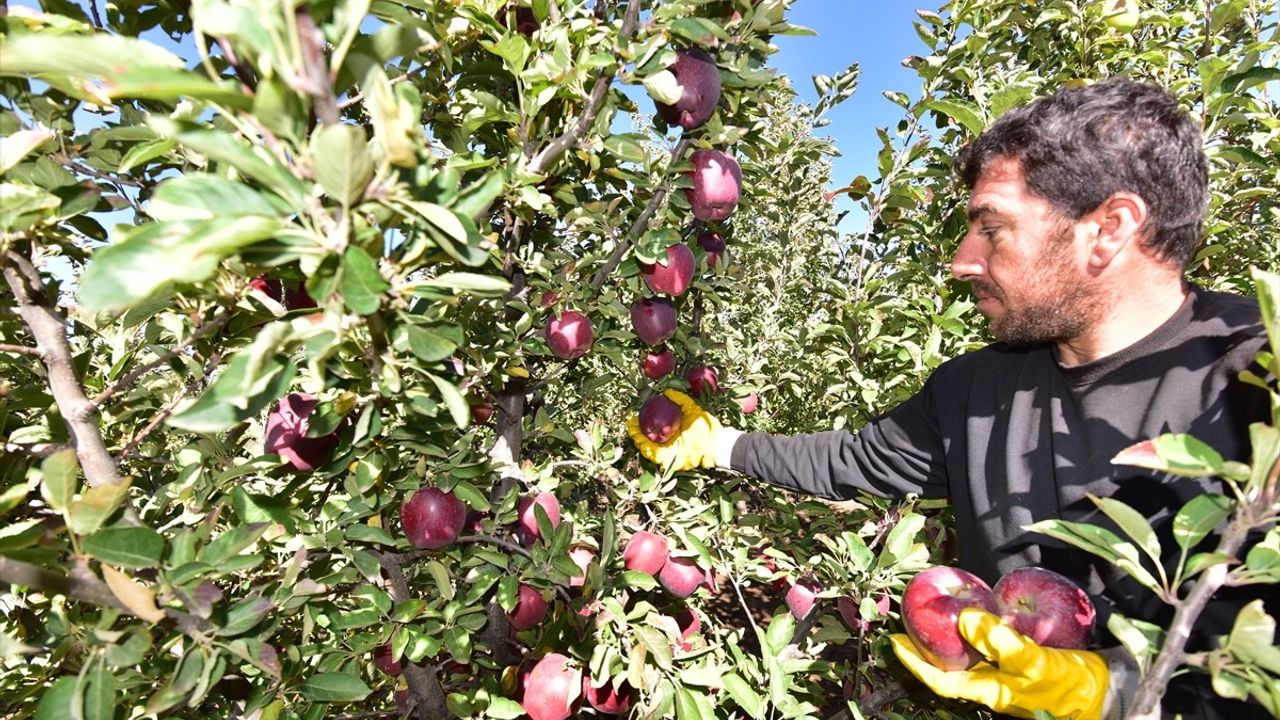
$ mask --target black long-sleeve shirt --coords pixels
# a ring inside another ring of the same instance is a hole
[[[1176,562],[1178,548],[1171,535],[1171,518],[1182,505],[1199,494],[1223,491],[1219,479],[1185,478],[1110,463],[1120,449],[1164,433],[1190,433],[1230,459],[1249,460],[1248,424],[1270,419],[1268,393],[1238,380],[1238,373],[1251,365],[1266,339],[1256,300],[1194,288],[1174,317],[1139,342],[1111,356],[1081,366],[1061,367],[1051,346],[1016,348],[998,343],[942,364],[918,393],[856,433],[837,431],[790,437],[748,432],[733,445],[731,468],[776,485],[825,498],[848,499],[861,490],[884,496],[949,497],[956,513],[960,565],[992,583],[1010,569],[1039,564],[1073,579],[1098,600],[1101,628],[1110,612],[1167,626],[1173,612],[1149,592],[1101,559],[1023,529],[1034,522],[1053,518],[1094,523],[1115,529],[1087,494],[1119,499],[1141,512],[1156,528],[1169,568]],[[1191,649],[1216,647],[1217,637],[1226,634],[1246,594],[1223,590],[1200,618],[1190,643]],[[1164,708],[1190,717],[1220,715],[1220,702],[1198,712],[1204,688],[1193,690],[1181,682],[1167,693]],[[1232,701],[1228,706],[1234,718],[1250,709]]]

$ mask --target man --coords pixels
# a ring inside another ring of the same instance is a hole
[[[954,506],[962,566],[991,582],[1013,568],[1035,564],[1062,573],[1087,589],[1099,606],[1101,628],[1110,612],[1167,625],[1170,609],[1104,561],[1022,529],[1047,518],[1107,524],[1088,495],[1116,498],[1136,508],[1158,529],[1164,549],[1177,549],[1169,534],[1172,515],[1193,496],[1220,489],[1216,480],[1175,478],[1109,462],[1120,449],[1166,432],[1189,432],[1233,459],[1248,459],[1248,423],[1269,420],[1268,394],[1237,379],[1266,342],[1256,301],[1192,287],[1182,277],[1198,241],[1207,201],[1207,164],[1198,127],[1168,93],[1156,87],[1117,78],[1038,100],[1000,118],[957,157],[957,172],[971,191],[968,232],[954,254],[952,275],[970,285],[998,343],[940,366],[916,395],[854,434],[841,431],[782,437],[726,429],[688,397],[674,394],[684,409],[684,432],[666,444],[652,444],[631,422],[629,431],[645,457],[665,465],[730,468],[795,491],[844,500],[863,490],[886,496],[949,497]],[[1104,652],[1048,650],[1037,647],[991,615],[978,611],[965,613],[961,629],[993,662],[970,671],[944,673],[923,662],[906,636],[895,637],[895,650],[907,666],[939,694],[982,702],[999,712],[1030,718],[1038,709],[1063,717],[1093,718],[1122,714],[1136,675],[1113,639],[1103,638]],[[1218,698],[1201,674],[1188,674],[1169,686],[1163,710],[1186,717],[1265,716],[1261,707]],[[1190,649],[1210,648],[1226,633],[1243,599],[1222,591],[1198,622]]]

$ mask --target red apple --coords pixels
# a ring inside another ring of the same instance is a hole
[[[660,572],[669,557],[669,540],[664,536],[646,531],[638,531],[631,536],[623,554],[624,564],[627,569],[642,572],[652,576]]]
[[[624,679],[620,685],[615,686],[611,683],[598,687],[594,687],[589,676],[584,675],[582,692],[588,703],[600,713],[612,715],[618,715],[627,713],[636,697],[635,689]]]
[[[699,567],[693,558],[685,557],[669,556],[659,572],[658,577],[660,584],[667,590],[677,597],[685,598],[691,595],[703,582],[705,575],[703,569]]]
[[[694,273],[696,262],[692,252],[686,244],[675,244],[666,248],[666,263],[641,264],[643,280],[653,292],[677,296],[682,294],[688,289]]]
[[[657,345],[674,336],[677,326],[677,316],[674,304],[669,298],[661,297],[639,299],[633,303],[630,313],[635,334],[647,345]]]
[[[711,231],[704,231],[698,236],[697,241],[699,245],[707,254],[708,267],[715,268],[726,252],[727,246],[725,241],[718,233]]]
[[[508,614],[510,624],[515,630],[522,631],[535,627],[542,622],[546,615],[548,607],[546,601],[538,590],[524,583],[520,583],[518,589],[518,597],[516,605]]]
[[[401,508],[402,525],[406,536],[415,547],[425,549],[437,549],[452,544],[460,535],[467,517],[465,504],[451,492],[446,492],[434,487],[418,490]]]
[[[785,602],[792,615],[798,620],[803,620],[813,609],[817,601],[817,594],[820,590],[819,586],[813,581],[806,579],[801,579],[790,586],[785,596]]]
[[[532,540],[539,539],[540,533],[535,516],[534,505],[541,506],[545,512],[553,528],[558,526],[560,521],[560,505],[555,495],[548,492],[541,492],[534,495],[526,496],[519,501],[517,508],[519,520],[519,529],[523,530]]]
[[[841,596],[837,601],[837,609],[841,617],[848,627],[855,630],[865,629],[866,623],[861,619],[858,604],[852,597],[846,596]]]
[[[463,531],[469,534],[479,534],[481,522],[490,514],[486,511],[467,510]]]
[[[581,571],[581,574],[571,577],[569,581],[569,587],[581,587],[585,584],[587,571],[591,563],[596,557],[596,553],[592,548],[581,545],[570,548],[568,554]]]
[[[515,30],[528,38],[540,27],[531,8],[525,7],[512,8],[509,4],[501,10],[499,17],[503,19],[503,24],[510,30],[514,14]]]
[[[704,365],[694,367],[689,370],[686,377],[690,385],[692,396],[700,397],[709,392],[718,392],[718,374],[714,368]]]
[[[376,647],[374,651],[374,659],[375,665],[380,671],[396,677],[402,673],[402,666],[400,662],[392,657],[392,647],[390,643],[386,643]]]
[[[738,202],[742,177],[740,166],[734,157],[717,150],[696,150],[691,157],[694,169],[692,174],[693,186],[685,191],[696,219],[705,221],[725,219],[732,213]]]
[[[551,350],[556,356],[566,360],[571,360],[586,354],[591,348],[594,339],[591,321],[587,316],[576,311],[566,311],[549,319],[544,330],[544,335]]]
[[[639,412],[639,426],[646,437],[656,443],[665,443],[679,433],[683,418],[682,409],[677,403],[662,395],[652,397],[644,403]]]
[[[401,716],[408,716],[408,713],[412,710],[410,693],[408,689],[399,689],[394,692],[394,701]]]
[[[758,408],[758,397],[757,393],[753,392],[744,397],[736,400],[743,414],[751,414]]]
[[[328,461],[338,440],[336,432],[320,437],[307,437],[310,416],[318,404],[317,399],[307,393],[290,393],[279,401],[276,407],[268,416],[264,432],[264,452],[277,454],[284,458],[295,471],[310,472]]]
[[[485,400],[482,400],[469,405],[472,421],[477,424],[483,424],[488,423],[491,418],[494,411],[492,404]]]
[[[668,124],[679,125],[688,131],[701,126],[712,116],[719,101],[722,89],[720,72],[712,58],[702,50],[696,49],[678,50],[676,62],[666,69],[673,74],[681,90],[681,97],[673,104],[656,103],[660,115]]]
[[[908,583],[902,598],[903,619],[906,631],[923,657],[938,668],[949,671],[968,669],[983,658],[958,632],[957,619],[961,610],[972,606],[997,614],[999,610],[994,593],[986,583],[975,575],[966,571],[945,566],[936,566],[918,574]]]
[[[250,281],[249,286],[261,292],[273,300],[283,305],[286,310],[304,309],[317,307],[317,303],[307,292],[302,282],[285,284],[282,280],[268,277],[264,274],[256,277]]]
[[[692,650],[694,645],[692,638],[700,631],[701,623],[699,616],[693,609],[686,607],[676,614],[675,618],[680,634],[680,649],[687,652]]]
[[[649,379],[656,380],[674,371],[675,365],[675,355],[668,349],[663,349],[659,351],[649,351],[644,354],[641,360],[642,373]]]
[[[1041,645],[1058,648],[1083,649],[1090,645],[1096,614],[1094,606],[1087,593],[1069,579],[1055,572],[1039,567],[1024,567],[1009,572],[998,581],[993,589],[1003,618],[1017,630]]]
[[[543,657],[533,668],[526,679],[521,705],[532,720],[566,720],[573,715],[581,689],[581,672],[569,666],[569,658],[556,652]]]

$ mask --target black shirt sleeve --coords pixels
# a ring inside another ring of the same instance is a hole
[[[795,436],[777,436],[764,433],[746,433],[739,439],[732,449],[731,467],[750,476],[784,488],[829,499],[851,499],[859,489],[884,497],[894,497],[912,493],[927,497],[947,496],[945,448],[937,422],[933,391],[936,375],[915,395],[855,433],[842,430]]]

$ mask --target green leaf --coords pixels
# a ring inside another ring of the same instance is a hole
[[[909,555],[919,533],[923,529],[925,522],[925,516],[912,513],[901,517],[887,536],[881,554],[881,564],[886,566],[895,564]]]
[[[668,670],[672,668],[671,640],[661,631],[653,627],[642,625],[636,625],[631,628],[638,639],[645,644],[654,662],[663,670]]]
[[[518,703],[512,700],[499,696],[491,699],[489,704],[485,712],[485,717],[497,720],[514,720],[525,716],[524,708]]]
[[[1256,66],[1242,72],[1231,75],[1225,78],[1222,84],[1222,89],[1225,93],[1242,94],[1249,88],[1275,81],[1280,79],[1280,69],[1272,67]]]
[[[226,562],[257,542],[269,525],[265,523],[254,523],[240,526],[223,533],[213,540],[201,550],[198,557],[199,561],[215,567]]]
[[[676,685],[675,690],[675,707],[676,711],[675,715],[678,720],[704,720],[693,692],[683,685]]]
[[[196,73],[180,69],[160,68],[142,68],[104,79],[103,87],[111,99],[134,98],[168,101],[186,97],[218,103],[235,109],[248,110],[253,106],[253,99],[241,92],[235,80],[215,83]]]
[[[718,39],[723,40],[728,39],[725,31],[720,25],[706,18],[694,17],[681,17],[671,21],[669,28],[672,33],[686,38],[698,45],[710,45]]]
[[[381,295],[391,288],[381,274],[375,261],[365,250],[358,246],[350,245],[344,253],[340,284],[340,290],[347,308],[361,315],[370,315],[377,311],[381,304]]]
[[[3,516],[18,506],[23,505],[29,492],[26,483],[16,483],[0,492],[0,516]]]
[[[246,598],[228,610],[226,621],[219,630],[218,634],[225,637],[233,637],[245,633],[261,622],[275,607],[273,603],[260,595],[256,595]]]
[[[41,463],[42,474],[41,495],[53,510],[60,512],[69,506],[79,484],[79,464],[74,448],[65,448],[49,455]]]
[[[775,657],[791,643],[795,628],[795,618],[789,613],[780,613],[772,619],[765,634],[765,647],[769,649],[768,656]]]
[[[1143,621],[1130,619],[1118,613],[1113,613],[1109,618],[1107,624],[1108,629],[1134,658],[1140,669],[1145,670],[1162,646],[1165,631],[1157,625]]]
[[[131,478],[125,478],[121,484],[106,484],[95,486],[82,493],[80,499],[71,503],[67,512],[68,525],[76,534],[87,535],[94,533],[119,507],[126,496],[131,483]]]
[[[1025,530],[1044,534],[1101,557],[1125,572],[1157,595],[1163,595],[1162,589],[1150,572],[1142,566],[1137,548],[1131,543],[1123,541],[1119,536],[1109,530],[1084,523],[1079,523],[1060,520],[1046,520],[1024,527]]]
[[[668,105],[672,105],[679,101],[683,95],[683,89],[674,74],[670,70],[664,69],[644,78],[642,82],[648,93],[655,101]]]
[[[190,149],[207,157],[211,160],[229,165],[244,175],[261,183],[278,194],[292,207],[303,207],[307,196],[307,186],[287,167],[263,148],[249,145],[236,136],[219,131],[176,122],[165,117],[152,115],[150,122],[155,131],[163,136],[173,138]]]
[[[102,659],[94,662],[85,677],[86,681],[83,699],[83,714],[84,720],[112,720],[115,714],[117,701],[117,681]]]
[[[346,124],[335,124],[322,127],[313,137],[311,149],[315,178],[328,194],[346,207],[356,204],[361,198],[373,174],[373,164],[368,149],[368,142],[363,128]]]
[[[1203,477],[1221,474],[1224,461],[1220,454],[1201,441],[1187,434],[1168,434],[1130,446],[1123,450],[1112,459],[1112,463],[1149,468],[1185,477]]]
[[[172,151],[178,145],[172,138],[161,138],[140,143],[132,147],[125,155],[116,171],[121,174],[127,174],[135,168]]]
[[[651,590],[659,585],[658,580],[651,575],[643,572],[631,570],[625,570],[621,575],[621,580],[626,586],[636,588],[642,590]]]
[[[66,720],[72,717],[71,706],[77,695],[77,678],[64,676],[54,681],[41,695],[35,714],[35,720]]]
[[[365,699],[373,691],[359,678],[350,674],[339,672],[323,672],[308,678],[302,683],[300,690],[304,698],[313,702],[336,702],[340,703],[357,702]]]
[[[942,114],[956,121],[974,135],[981,133],[986,124],[978,107],[966,100],[954,99],[937,99],[924,103],[922,107]]]
[[[467,628],[460,626],[454,626],[447,629],[444,634],[444,643],[455,661],[465,663],[470,661],[473,646],[471,633]]]
[[[148,207],[148,213],[157,220],[166,221],[189,220],[197,221],[220,217],[234,217],[250,215],[274,216],[281,212],[260,193],[241,183],[217,176],[202,174],[187,174],[166,180],[157,187]]]
[[[1157,536],[1147,520],[1137,511],[1120,501],[1089,494],[1088,497],[1127,535],[1134,540],[1137,544],[1156,564],[1160,564],[1161,550]]]
[[[20,130],[6,137],[0,139],[0,175],[6,173],[25,158],[29,154],[56,136],[55,133],[44,127]]]
[[[1219,494],[1205,494],[1194,498],[1180,509],[1174,518],[1172,532],[1176,542],[1184,550],[1189,550],[1198,544],[1223,521],[1229,516],[1234,506],[1231,499]]]
[[[1254,600],[1239,611],[1225,647],[1241,662],[1257,665],[1273,675],[1280,675],[1280,648],[1272,644],[1277,625],[1276,620],[1266,613],[1262,600]]]
[[[415,323],[406,323],[402,327],[405,343],[412,354],[425,363],[434,363],[452,355],[457,348],[456,344],[447,337],[431,328],[422,326]]]
[[[165,545],[163,536],[148,527],[114,527],[103,529],[85,538],[81,547],[84,552],[98,559],[118,566],[130,568],[149,568],[158,567]]]
[[[452,206],[453,211],[457,214],[478,222],[505,188],[505,173],[501,170],[495,170],[485,175],[482,180],[472,183]]]
[[[58,74],[76,77],[109,78],[144,69],[181,69],[183,61],[171,52],[141,39],[106,33],[83,36],[75,35],[21,34],[10,36],[0,48],[0,76],[16,76],[50,74]]]
[[[282,362],[279,357],[273,356],[265,359],[255,373],[251,367],[252,359],[247,349],[234,355],[213,384],[197,399],[171,416],[167,421],[170,426],[192,432],[211,433],[227,429],[262,412],[270,403],[280,397],[289,387],[298,370],[292,362]]]
[[[447,569],[438,561],[432,560],[426,564],[426,568],[434,581],[440,597],[447,601],[454,597],[455,592],[451,577]]]
[[[4,182],[0,186],[0,231],[17,231],[25,229],[47,218],[51,211],[59,207],[61,201],[58,196],[44,189],[23,183]]]
[[[466,427],[470,420],[470,409],[464,397],[454,384],[433,374],[427,373],[428,377],[436,386],[450,412],[453,422],[460,428]]]
[[[410,292],[415,292],[420,288],[438,288],[452,290],[456,294],[468,293],[481,297],[500,297],[506,294],[511,288],[510,282],[503,277],[462,272],[447,272],[430,279],[414,283],[409,288]]]
[[[729,673],[722,678],[725,689],[733,700],[752,718],[756,720],[763,720],[767,708],[765,699],[758,693],[739,675],[735,673]]]

